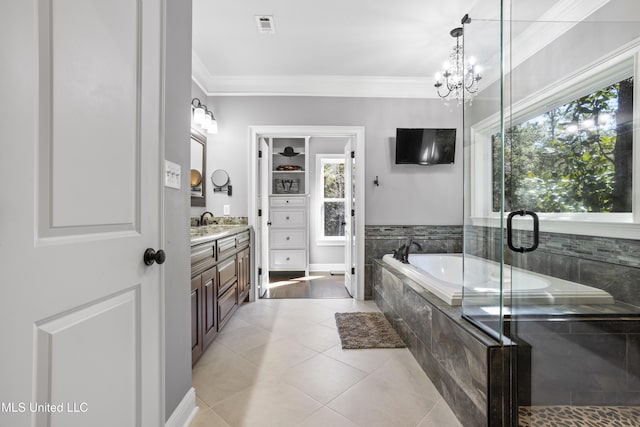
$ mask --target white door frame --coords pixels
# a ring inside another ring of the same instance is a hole
[[[364,219],[365,201],[364,197],[365,133],[363,126],[249,126],[249,168],[248,172],[249,194],[248,205],[249,209],[248,220],[250,226],[256,227],[259,221],[258,212],[259,207],[257,198],[258,194],[257,189],[259,184],[258,163],[259,137],[264,136],[299,136],[322,137],[348,137],[352,138],[357,168],[355,179],[356,190],[355,211],[355,225],[356,253],[354,262],[356,270],[356,291],[353,295],[353,299],[364,300]],[[257,284],[258,272],[258,262],[252,266],[252,283]],[[254,285],[250,297],[253,301],[258,299],[258,287]],[[256,233],[256,239],[260,237]]]

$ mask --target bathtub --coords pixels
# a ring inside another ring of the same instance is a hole
[[[565,280],[528,271],[505,265],[503,276],[504,305],[511,305],[512,299],[518,304],[542,305],[579,304],[614,304],[614,298],[605,291]],[[451,306],[462,306],[463,282],[463,254],[409,254],[409,264],[405,264],[393,258],[391,253],[383,256],[383,262],[395,267],[430,292]],[[467,272],[465,286],[466,297],[481,302],[485,301],[490,302],[491,298],[486,297],[493,295],[497,297],[499,293],[500,276],[499,263],[471,256],[465,256],[464,266]]]

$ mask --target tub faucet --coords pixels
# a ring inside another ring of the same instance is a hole
[[[404,260],[406,249],[406,245],[402,244],[397,250],[395,248],[393,251],[393,258],[401,261],[404,262]]]
[[[423,250],[421,245],[413,240],[413,237],[409,237],[405,243],[398,250],[394,250],[393,253],[394,258],[399,260],[404,263],[409,263],[408,258],[411,248],[414,244],[418,248],[419,252]]]
[[[200,217],[200,225],[206,225],[204,221],[205,220],[205,216],[208,214],[210,215],[213,220],[214,216],[213,213],[209,212],[210,211],[205,211]]]

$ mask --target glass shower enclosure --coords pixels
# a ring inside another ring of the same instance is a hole
[[[463,104],[465,183],[463,316],[502,344],[514,347],[509,376],[513,394],[509,422],[532,426],[549,419],[556,423],[583,420],[585,425],[637,425],[640,415],[640,152],[637,145],[640,116],[640,90],[636,84],[640,66],[640,2],[633,0],[525,1],[489,1],[476,3],[463,27],[464,54],[467,59],[474,55],[483,70],[480,92],[467,94]]]

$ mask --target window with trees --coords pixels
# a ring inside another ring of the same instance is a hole
[[[318,171],[320,187],[319,201],[321,210],[319,227],[321,239],[339,241],[344,239],[345,205],[345,190],[344,159],[341,157],[320,157]]]
[[[629,77],[536,116],[513,126],[506,131],[504,143],[504,211],[526,209],[544,213],[632,213],[633,129],[633,77]],[[494,212],[500,211],[500,154],[499,150],[500,134],[492,134],[492,207]]]

